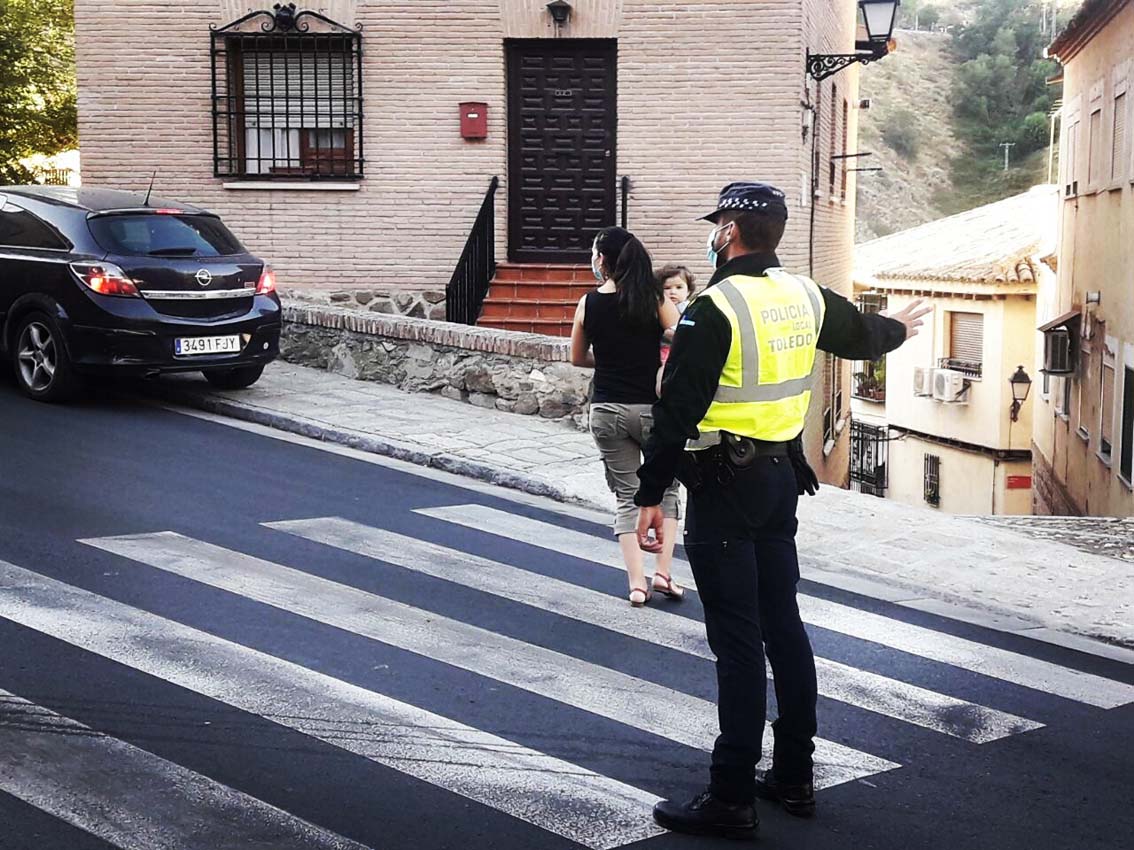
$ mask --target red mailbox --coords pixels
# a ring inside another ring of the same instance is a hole
[[[460,106],[460,126],[462,138],[474,140],[487,138],[487,104],[482,102],[462,102]]]

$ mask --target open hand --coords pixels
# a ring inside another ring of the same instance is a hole
[[[664,532],[664,514],[660,505],[646,507],[640,507],[638,516],[637,533],[639,548],[646,552],[656,554],[661,552],[665,543]],[[652,538],[648,533],[651,529],[655,532]]]
[[[925,300],[920,298],[911,302],[899,312],[893,313],[886,311],[880,314],[899,321],[906,325],[906,336],[907,340],[917,335],[924,323],[922,318],[932,312],[935,307],[931,304],[926,304]]]

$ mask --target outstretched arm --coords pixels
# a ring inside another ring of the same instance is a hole
[[[820,349],[847,360],[875,360],[898,347],[909,338],[917,334],[923,319],[934,308],[919,299],[892,316],[862,313],[846,299],[826,288],[821,288],[825,304],[825,314],[817,345]]]

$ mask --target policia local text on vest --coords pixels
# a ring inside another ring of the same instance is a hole
[[[709,790],[688,802],[662,801],[655,809],[655,820],[676,831],[743,837],[755,831],[758,821],[752,801],[757,794],[777,800],[795,815],[813,812],[812,761],[816,731],[816,689],[814,657],[797,608],[796,508],[799,494],[816,486],[799,444],[810,399],[814,361],[819,349],[847,359],[873,360],[901,345],[920,323],[911,311],[897,319],[862,314],[844,298],[782,268],[775,254],[788,214],[782,191],[760,183],[734,183],[722,189],[709,238],[709,255],[718,259],[716,273],[679,322],[664,373],[661,399],[654,407],[654,427],[639,474],[639,537],[642,548],[653,551],[658,542],[647,533],[661,525],[653,508],[676,476],[690,488],[684,543],[703,604],[708,642],[717,659],[721,732],[713,751]],[[773,670],[780,717],[775,721],[773,766],[757,781],[755,767],[761,756],[766,696],[765,649]]]

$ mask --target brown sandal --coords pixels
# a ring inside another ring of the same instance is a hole
[[[639,588],[635,587],[630,589],[629,594],[629,601],[632,607],[642,607],[651,599],[651,593],[649,588]],[[635,596],[637,594],[641,594],[641,601],[636,601]]]
[[[683,599],[685,590],[682,586],[676,584],[670,576],[654,573],[652,580],[652,589],[672,600],[679,601]]]

